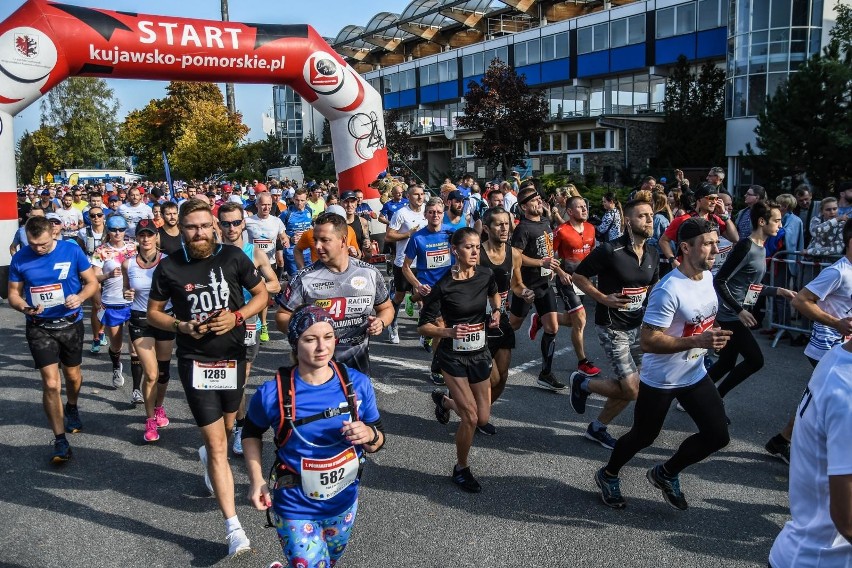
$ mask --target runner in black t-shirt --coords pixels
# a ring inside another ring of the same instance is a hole
[[[595,313],[595,324],[599,340],[613,368],[614,379],[592,379],[578,371],[571,375],[571,405],[580,414],[585,413],[585,403],[589,393],[593,392],[607,397],[607,401],[597,419],[588,426],[585,437],[599,443],[605,448],[614,449],[616,440],[607,432],[607,426],[638,394],[642,352],[639,343],[639,331],[644,315],[647,296],[659,277],[659,255],[657,249],[646,242],[653,234],[653,208],[647,201],[633,200],[624,205],[624,213],[627,224],[625,233],[616,240],[596,247],[579,265],[574,273],[574,281],[579,288],[597,302]],[[593,276],[598,276],[597,288],[590,281]]]
[[[172,202],[166,202],[161,205],[161,213],[163,217],[163,226],[159,228],[158,232],[159,236],[159,249],[170,256],[180,251],[183,245],[181,238],[180,230],[178,226],[178,205]]]
[[[449,390],[448,396],[440,389],[435,389],[432,394],[437,419],[445,425],[449,420],[449,410],[455,411],[462,419],[456,434],[457,463],[452,474],[452,480],[464,490],[475,493],[481,491],[481,487],[470,471],[467,461],[476,425],[486,425],[490,417],[491,398],[490,391],[491,359],[487,343],[488,328],[498,328],[500,316],[500,298],[492,270],[477,265],[480,251],[480,238],[474,229],[466,227],[456,231],[452,238],[452,253],[458,258],[455,267],[437,282],[423,301],[418,330],[424,336],[443,338],[436,350],[436,358]],[[490,318],[484,314],[489,303],[492,311]],[[443,325],[438,324],[439,317],[443,319]]]
[[[204,445],[199,450],[208,489],[215,494],[224,517],[230,556],[250,551],[250,543],[236,516],[233,477],[227,459],[228,434],[233,428],[236,413],[242,398],[246,372],[245,319],[257,314],[267,305],[268,295],[263,280],[251,260],[238,248],[214,243],[214,219],[209,204],[193,198],[182,205],[179,223],[186,247],[163,260],[154,271],[147,314],[149,325],[177,332],[178,370],[190,409],[204,439]],[[252,300],[244,304],[243,288],[251,292]],[[171,299],[174,316],[167,314],[164,308]]]
[[[539,386],[555,391],[564,389],[565,385],[557,380],[552,371],[552,364],[558,327],[557,315],[558,311],[556,297],[550,283],[555,271],[560,278],[568,278],[561,268],[558,260],[553,257],[553,235],[549,222],[542,220],[543,208],[543,200],[534,187],[526,187],[518,194],[518,205],[523,214],[513,233],[511,243],[515,254],[522,256],[522,267],[519,275],[521,280],[516,284],[527,296],[531,290],[534,295],[534,305],[543,329],[541,342],[542,368],[537,382]],[[518,330],[530,310],[530,302],[525,296],[513,295],[510,305],[510,322],[513,329]],[[534,339],[536,329],[531,325],[530,338]]]

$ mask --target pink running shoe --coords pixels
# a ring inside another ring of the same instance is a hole
[[[166,414],[163,406],[159,406],[154,408],[154,416],[156,420],[156,424],[158,428],[164,428],[166,427],[171,423]]]
[[[156,418],[146,419],[146,424],[144,436],[144,440],[149,443],[159,440],[159,435],[157,429],[157,422]]]

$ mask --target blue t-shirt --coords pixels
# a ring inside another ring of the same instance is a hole
[[[351,420],[348,412],[337,416],[317,420],[299,426],[290,436],[286,445],[276,451],[280,461],[293,471],[301,472],[301,459],[324,459],[334,457],[352,447],[341,434],[344,420]],[[300,486],[273,491],[273,506],[276,513],[285,519],[316,519],[332,517],[341,514],[355,502],[360,481],[356,480],[338,494],[326,500],[315,500],[308,497]],[[328,382],[317,386],[303,382],[297,370],[295,374],[294,419],[309,417],[331,408],[341,408],[347,403],[341,383],[336,373]],[[277,429],[280,423],[280,417],[277,383],[274,379],[261,384],[248,405],[247,417],[254,425],[264,430],[270,428]],[[368,376],[347,366],[347,371],[356,394],[359,419],[368,424],[379,422],[380,418],[372,385]],[[363,452],[358,445],[354,447],[360,460]],[[283,386],[287,389],[289,377],[282,377]],[[302,438],[314,444],[327,447],[317,447],[307,444]]]
[[[313,217],[311,209],[307,207],[301,211],[290,208],[284,211],[279,217],[285,226],[285,231],[291,243],[291,247],[294,247],[302,233],[311,228],[313,224]]]
[[[406,246],[405,256],[415,260],[414,266],[417,270],[417,277],[421,284],[432,286],[446,274],[454,263],[454,256],[450,254],[450,239],[454,231],[453,227],[445,223],[438,232],[431,231],[427,226],[414,233]]]
[[[20,227],[16,232],[12,242],[12,246],[20,246],[21,248],[28,247],[28,239],[27,239],[25,227]]]
[[[408,204],[407,198],[403,198],[398,202],[391,200],[387,201],[383,206],[380,212],[380,216],[384,216],[386,219],[391,220],[396,212]]]
[[[29,306],[47,305],[82,291],[82,285],[78,274],[88,269],[91,265],[83,250],[74,243],[63,241],[56,241],[54,250],[45,255],[39,255],[28,246],[18,251],[12,258],[9,275],[9,281],[23,283],[23,295]],[[78,321],[82,316],[82,307],[72,309],[66,308],[63,301],[54,306],[48,307],[37,317],[47,319],[57,319],[75,316]]]

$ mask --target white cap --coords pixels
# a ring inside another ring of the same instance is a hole
[[[336,214],[346,219],[346,212],[342,206],[335,204],[327,207],[325,213],[331,213]]]
[[[238,196],[240,195],[233,195],[233,194],[229,197],[228,202],[234,203],[243,204],[243,200]]]

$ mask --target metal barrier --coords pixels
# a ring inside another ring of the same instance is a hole
[[[770,259],[767,275],[769,285],[797,291],[802,289],[818,275],[821,270],[831,265],[839,259],[840,255],[825,257],[817,257],[808,255],[803,252],[781,251]],[[770,319],[770,328],[777,330],[772,342],[772,347],[776,347],[784,332],[799,333],[810,336],[812,322],[792,308],[788,299],[780,297],[768,297],[767,302],[767,314]]]

